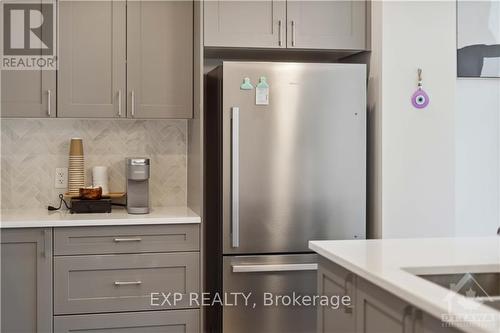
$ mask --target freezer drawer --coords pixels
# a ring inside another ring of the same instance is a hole
[[[318,259],[313,253],[303,255],[279,255],[257,256],[226,256],[223,260],[223,289],[225,293],[252,293],[247,307],[241,298],[237,306],[230,306],[226,305],[223,309],[223,332],[253,333],[258,332],[266,333],[277,332],[316,332],[316,308],[312,306],[264,306],[264,293],[270,293],[274,296],[287,295],[291,296],[293,292],[302,295],[315,295],[317,283],[316,278],[317,263]]]

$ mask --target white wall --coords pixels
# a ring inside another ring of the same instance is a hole
[[[492,235],[500,225],[499,219],[500,199],[499,195],[500,149],[500,79],[481,79],[457,79],[456,105],[456,226],[456,235],[461,236],[471,236]]]
[[[454,132],[456,65],[456,52],[455,1],[414,1],[374,2],[372,30],[372,50],[379,53],[379,57],[372,57],[371,68],[371,84],[380,85],[379,101],[372,100],[378,94],[371,94],[371,105],[376,105],[375,121],[370,123],[371,140],[375,140],[374,145],[379,154],[378,169],[370,178],[370,193],[378,193],[379,197],[369,205],[372,228],[371,236],[384,238],[441,236],[454,235],[454,199],[455,143]],[[418,111],[411,106],[410,97],[416,88],[416,74],[419,67],[423,69],[424,87],[430,95],[431,101],[427,109]]]

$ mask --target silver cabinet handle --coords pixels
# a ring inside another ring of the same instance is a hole
[[[348,289],[348,285],[349,283],[353,284],[354,282],[355,276],[353,273],[349,272],[346,277],[344,283],[344,296],[349,296],[350,294],[349,290]],[[349,305],[345,305],[344,308],[344,313],[348,314],[352,314],[353,312],[353,307],[352,303]],[[352,300],[353,296],[352,298],[351,296],[351,302]]]
[[[237,273],[267,272],[292,271],[310,271],[318,269],[318,263],[305,263],[303,264],[273,264],[251,265],[232,265],[232,272]]]
[[[142,239],[139,237],[132,237],[128,238],[114,238],[114,242],[140,242]]]
[[[410,306],[405,307],[403,314],[402,321],[403,330],[401,331],[404,333],[408,333],[407,328],[407,323],[406,325],[407,319],[408,317],[412,317],[413,315],[413,307],[409,305]]]
[[[135,92],[133,89],[131,92],[131,114],[133,118],[135,115]]]
[[[412,326],[412,332],[418,332],[422,331],[422,325],[423,315],[422,311],[417,309],[417,310],[414,311]]]
[[[141,285],[142,283],[142,281],[138,280],[140,281],[115,281],[114,284],[116,286],[134,285]]]
[[[51,90],[47,90],[47,114],[50,118],[51,116]]]
[[[280,46],[282,46],[282,20],[279,20],[278,23],[278,32],[279,36],[277,37],[279,37],[278,44]]]
[[[291,21],[292,37],[292,46],[295,46],[295,21],[293,20]]]
[[[122,113],[122,108],[121,93],[121,89],[119,89],[118,92],[118,116],[121,117]]]
[[[232,197],[231,210],[232,232],[232,247],[239,247],[239,119],[240,113],[239,107],[232,107],[232,167]]]

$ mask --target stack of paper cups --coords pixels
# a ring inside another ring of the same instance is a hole
[[[68,179],[68,189],[70,195],[79,195],[79,189],[85,186],[84,162],[83,147],[83,142],[81,138],[72,138],[70,144],[69,158]]]
[[[93,182],[93,186],[95,187],[99,187],[99,185],[102,189],[102,193],[103,195],[107,195],[109,194],[108,181],[108,176],[107,167],[105,166],[95,166],[92,170]]]

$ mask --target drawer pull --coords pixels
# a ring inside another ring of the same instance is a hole
[[[142,283],[142,281],[138,280],[140,281],[115,281],[114,284],[115,286],[119,286],[134,285],[141,285]]]
[[[114,238],[114,242],[137,242],[141,241],[141,238],[139,237],[133,237],[131,238]]]

